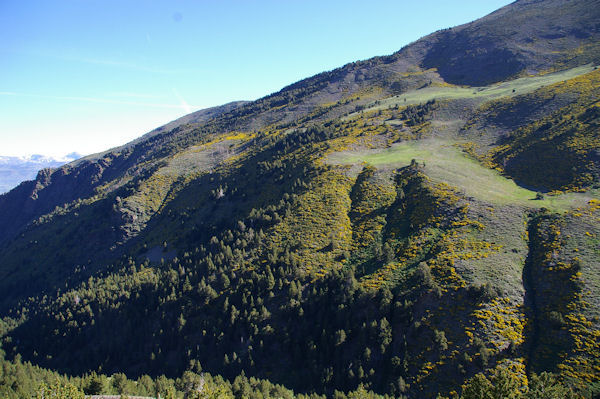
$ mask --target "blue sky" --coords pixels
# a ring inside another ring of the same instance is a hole
[[[85,154],[101,151],[127,142],[154,128],[195,110],[236,100],[251,100],[264,96],[298,80],[349,62],[392,53],[422,36],[434,31],[474,20],[510,2],[505,0],[463,0],[456,2],[437,0],[406,1],[246,0],[143,1],[137,0],[0,0],[0,155],[24,155],[34,153],[59,156],[75,151]]]

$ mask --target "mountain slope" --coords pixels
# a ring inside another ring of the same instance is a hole
[[[112,182],[112,190],[131,178],[131,175],[138,175],[153,167],[145,162],[164,135],[174,134],[191,123],[202,123],[245,103],[241,101],[203,110],[190,114],[159,128],[124,146],[113,149],[106,152],[85,157],[77,161],[58,168],[41,170],[35,181],[24,182],[8,193],[0,195],[0,223],[3,227],[0,236],[0,243],[10,238],[25,225],[38,217],[73,201],[94,196],[101,187]]]
[[[541,4],[537,1],[518,1],[480,20],[452,29],[462,36],[479,40],[485,38],[501,50],[493,50],[491,55],[486,55],[486,45],[468,41],[462,45],[474,54],[484,54],[488,61],[468,58],[464,49],[454,49],[454,45],[459,42],[445,31],[440,31],[408,46],[392,56],[375,58],[347,65],[334,71],[323,73],[289,86],[274,94],[251,103],[242,102],[225,105],[214,110],[200,111],[201,117],[192,114],[156,130],[126,146],[98,156],[84,159],[91,162],[80,162],[74,176],[84,175],[85,179],[100,182],[108,182],[124,175],[142,173],[133,166],[176,151],[177,147],[199,142],[206,132],[224,130],[252,131],[273,124],[286,124],[316,112],[321,116],[336,117],[364,103],[366,99],[385,97],[388,93],[405,92],[424,85],[443,82],[473,85],[503,80],[523,72],[541,71],[585,64],[591,62],[600,63],[596,46],[600,33],[597,1],[572,1],[568,2],[544,0]],[[475,78],[475,74],[464,72],[460,74],[471,76],[470,80],[461,81],[445,75],[443,71],[429,70],[442,64],[460,72],[465,66],[456,66],[446,57],[438,57],[434,54],[437,47],[447,49],[453,55],[481,73],[491,73],[489,62],[498,59],[513,62],[503,52],[507,51],[519,58],[520,68],[500,71],[497,78]],[[40,210],[21,218],[21,222],[10,219],[3,226],[17,226],[71,200],[92,195],[91,188],[85,188],[44,201]],[[48,183],[46,175],[41,175],[37,183],[45,187]],[[27,188],[26,195],[35,197],[38,190]],[[56,172],[57,176],[72,173],[62,170]],[[530,41],[536,43],[543,40],[544,44],[527,45]],[[6,218],[4,211],[0,216],[0,222]],[[2,235],[1,242],[11,235]],[[571,56],[571,61],[560,61]],[[330,105],[323,109],[323,103]],[[31,207],[38,207],[39,201]]]
[[[534,74],[552,69],[561,69],[591,62],[598,64],[598,38],[600,28],[597,10],[600,5],[599,1],[520,0],[477,21],[441,32],[424,39],[429,47],[422,62],[424,68],[436,68],[446,82],[476,86],[504,80],[522,74]]]
[[[193,114],[122,147],[52,170],[0,197],[0,306],[2,346],[10,358],[18,355],[39,365],[74,375],[94,371],[179,376],[192,364],[230,379],[242,373],[271,380],[303,392],[330,394],[366,386],[378,393],[424,397],[456,393],[478,373],[506,372],[524,390],[533,372],[554,371],[563,383],[581,392],[594,392],[600,380],[600,286],[598,246],[599,173],[597,108],[600,85],[597,1],[518,1],[476,22],[429,35],[392,55],[359,62],[303,80],[262,99]]]

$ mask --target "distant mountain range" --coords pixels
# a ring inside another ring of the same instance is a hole
[[[61,158],[57,158],[36,154],[21,157],[7,156],[0,156],[0,194],[7,192],[23,181],[35,179],[36,175],[41,169],[48,168],[55,168],[75,160],[81,158],[80,154],[73,152]]]

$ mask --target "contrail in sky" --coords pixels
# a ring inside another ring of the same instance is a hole
[[[181,108],[188,114],[192,112],[191,109],[192,108],[183,98],[175,88],[172,88],[172,90],[174,94],[179,100],[181,104]]]

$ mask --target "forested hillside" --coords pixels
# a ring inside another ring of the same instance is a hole
[[[596,1],[521,0],[473,23],[431,34],[392,55],[355,63],[300,81],[258,101],[234,103],[187,116],[122,147],[47,171],[0,197],[0,334],[3,353],[0,392],[8,397],[28,397],[44,389],[170,397],[349,397],[467,398],[498,397],[533,398],[591,397],[600,393],[600,91],[600,4]]]

